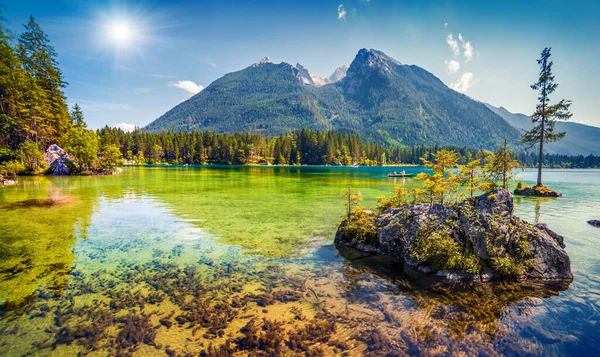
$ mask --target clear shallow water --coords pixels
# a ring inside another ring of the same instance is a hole
[[[499,284],[449,290],[405,275],[399,263],[372,258],[360,259],[347,252],[340,253],[331,245],[337,224],[345,208],[340,197],[348,185],[361,192],[366,206],[374,205],[376,196],[391,192],[395,180],[386,178],[387,172],[402,168],[268,167],[127,167],[122,175],[110,177],[25,178],[19,186],[0,189],[0,343],[0,355],[70,355],[80,353],[103,355],[226,354],[236,347],[240,355],[261,351],[273,355],[339,355],[345,351],[350,355],[459,355],[600,355],[600,230],[585,223],[590,219],[600,219],[600,170],[546,170],[545,183],[565,195],[559,199],[516,198],[516,214],[531,222],[544,222],[564,237],[576,279],[569,285]],[[530,183],[536,178],[533,170],[519,174]],[[417,185],[412,179],[405,179],[405,186]],[[411,167],[406,172],[420,171]]]

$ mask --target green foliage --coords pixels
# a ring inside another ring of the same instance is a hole
[[[473,197],[475,191],[482,190],[486,187],[481,181],[480,176],[482,172],[481,161],[480,159],[470,160],[466,165],[458,165],[459,169],[459,179],[461,184],[466,186],[466,190],[471,197]]]
[[[102,150],[98,162],[98,166],[101,171],[112,172],[118,164],[122,163],[123,157],[122,153],[116,145],[111,144],[105,146]]]
[[[508,147],[508,143],[506,139],[504,143],[494,152],[484,150],[486,163],[483,170],[484,181],[482,187],[488,190],[491,190],[500,187],[507,189],[510,181],[514,180],[514,170],[518,168],[522,167],[518,161],[513,158],[513,153]]]
[[[410,255],[412,258],[423,262],[435,270],[458,271],[462,271],[470,273],[476,273],[480,271],[482,265],[478,257],[469,249],[463,246],[451,236],[451,231],[450,227],[443,225],[429,224],[421,227],[417,232],[416,240],[410,247],[411,250]]]
[[[0,175],[5,176],[6,176],[12,179],[16,179],[18,173],[22,172],[25,168],[19,161],[13,160],[4,163],[0,165]]]
[[[152,163],[156,164],[161,162],[161,161],[164,156],[164,151],[162,147],[160,145],[156,144],[152,146],[151,156],[152,160]]]
[[[401,207],[410,203],[409,195],[403,185],[397,184],[394,189],[390,196],[378,196],[377,199],[378,204],[377,208],[381,213],[391,208]]]
[[[493,269],[501,274],[511,276],[519,276],[525,273],[525,268],[522,264],[518,264],[514,259],[507,255],[502,255],[502,256],[491,258],[491,264]]]
[[[62,89],[65,84],[56,60],[57,55],[44,32],[31,17],[29,21],[24,27],[24,32],[19,36],[17,45],[13,46],[12,37],[0,18],[0,162],[15,160],[21,161],[29,173],[37,173],[44,169],[39,154],[49,143],[62,143],[70,123],[64,96]]]
[[[348,186],[347,191],[340,197],[346,199],[346,203],[345,203],[347,210],[347,215],[346,219],[350,220],[352,216],[352,214],[358,206],[359,207],[360,207],[360,203],[362,200],[362,195],[359,193],[361,192],[353,191],[351,187],[352,186]]]
[[[374,224],[375,215],[370,211],[365,210],[360,204],[362,197],[360,193],[361,192],[353,191],[349,185],[347,191],[340,197],[346,200],[345,206],[346,204],[347,211],[344,219],[346,220],[345,225],[341,226],[341,227],[345,233],[355,238],[362,243],[371,244],[377,244],[377,237],[376,228]]]
[[[98,147],[98,137],[95,132],[81,127],[73,126],[69,132],[69,134],[66,140],[65,151],[74,158],[75,162],[79,165],[78,169],[81,171],[90,170],[95,164],[97,159]]]
[[[433,171],[433,175],[423,172],[417,175],[416,179],[424,182],[423,189],[430,203],[442,203],[458,199],[460,179],[452,169],[457,166],[459,158],[457,152],[450,150],[441,150],[432,154],[433,160],[430,161],[423,157],[421,159],[424,165]]]
[[[19,152],[19,160],[24,167],[27,172],[31,174],[37,174],[43,172],[47,167],[47,166],[44,160],[44,155],[39,149],[37,145],[33,142],[29,141],[25,141],[25,142],[21,144]]]
[[[357,206],[352,210],[350,218],[346,222],[346,226],[343,227],[344,232],[350,236],[356,238],[359,242],[372,245],[378,245],[377,236],[377,231],[374,222],[375,215],[371,211],[365,210],[362,206]]]

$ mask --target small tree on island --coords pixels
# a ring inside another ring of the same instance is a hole
[[[466,190],[469,194],[472,199],[475,191],[484,189],[484,185],[481,180],[480,175],[482,174],[481,159],[470,160],[466,165],[458,165],[461,185],[466,185]]]
[[[350,221],[352,217],[353,212],[360,206],[360,202],[362,201],[362,197],[360,193],[361,192],[353,191],[351,187],[352,186],[348,186],[347,191],[340,197],[348,199],[347,200],[346,204],[347,210],[347,219]]]
[[[521,142],[528,144],[532,147],[539,143],[539,156],[537,182],[537,186],[542,186],[543,148],[544,143],[552,143],[564,137],[566,132],[555,132],[555,125],[557,120],[569,120],[572,115],[569,111],[571,101],[563,99],[556,104],[551,105],[549,96],[555,91],[558,86],[554,81],[555,78],[552,72],[553,62],[549,59],[551,55],[551,48],[546,48],[542,51],[540,59],[536,61],[540,67],[540,75],[538,81],[530,87],[538,92],[538,103],[535,111],[531,116],[534,127],[523,135]]]
[[[421,160],[425,166],[432,170],[433,174],[423,172],[417,175],[416,179],[424,182],[423,191],[428,198],[430,203],[438,202],[443,204],[447,198],[457,194],[459,190],[460,179],[452,169],[456,167],[458,162],[458,156],[456,152],[451,150],[441,150],[431,155],[434,158],[430,161],[423,157]]]
[[[503,145],[500,145],[497,150],[493,152],[489,151],[484,151],[486,164],[483,169],[484,182],[481,187],[486,190],[492,190],[499,187],[507,189],[510,181],[514,180],[514,170],[522,167],[518,161],[513,158],[513,152],[508,147],[508,142],[505,138]]]
[[[374,222],[375,215],[370,211],[364,209],[360,204],[362,197],[360,193],[361,192],[353,191],[349,185],[347,191],[340,197],[347,200],[346,204],[347,210],[345,224],[340,225],[340,228],[348,234],[354,237],[363,243],[367,243],[371,244],[377,241],[377,231]]]

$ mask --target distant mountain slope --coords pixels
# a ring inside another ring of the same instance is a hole
[[[566,132],[566,136],[562,139],[554,143],[545,145],[546,152],[554,154],[579,155],[600,154],[600,128],[572,122],[557,122],[556,127],[557,130]],[[527,115],[516,113],[512,113],[502,107],[495,107],[489,104],[484,104],[491,110],[507,121],[511,125],[521,131],[532,129],[531,119]]]
[[[315,94],[307,89],[298,78],[298,70],[287,63],[274,64],[266,58],[240,71],[227,74],[211,84],[201,92],[181,103],[143,129],[150,131],[161,131],[169,129],[188,131],[195,130],[213,130],[219,132],[249,131],[262,132],[269,135],[287,132],[292,128],[303,127],[317,129],[328,128],[322,123],[317,123],[315,111],[310,104],[316,102]]]
[[[337,82],[324,85],[304,67],[285,63],[275,64],[266,59],[240,71],[228,74],[209,85],[206,89],[172,109],[143,129],[151,131],[172,130],[213,130],[219,132],[250,131],[271,135],[281,134],[296,128],[358,130],[366,136],[379,142],[406,144],[433,144],[491,148],[497,146],[505,137],[513,141],[520,136],[518,131],[484,105],[447,87],[436,77],[418,66],[404,65],[380,51],[361,49],[347,71],[343,67],[329,79]]]

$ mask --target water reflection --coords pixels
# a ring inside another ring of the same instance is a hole
[[[63,189],[50,180],[40,180],[35,182],[35,189],[43,198],[36,197],[32,198],[27,191],[22,191],[13,196],[13,200],[0,206],[2,239],[0,239],[0,304],[5,308],[17,306],[31,300],[39,289],[59,294],[67,284],[75,257],[72,248],[77,238],[75,230],[81,235],[85,235],[94,204],[93,200],[81,200],[71,194],[71,188]]]
[[[337,168],[331,176],[324,170],[279,169],[280,178],[265,169],[212,171],[191,169],[184,170],[150,169],[114,178],[38,179],[18,190],[0,192],[0,232],[6,233],[0,240],[0,288],[4,301],[22,302],[0,310],[0,355],[50,354],[67,355],[94,353],[101,355],[279,355],[398,355],[457,355],[592,354],[597,351],[600,284],[596,274],[597,260],[587,250],[595,246],[592,228],[582,224],[580,235],[570,223],[577,201],[562,200],[560,211],[549,201],[539,201],[539,219],[566,230],[567,247],[578,270],[571,288],[540,283],[446,286],[430,278],[417,277],[398,262],[337,251],[330,243],[343,205],[337,198],[349,183],[362,192],[369,206],[377,195],[390,192],[394,182],[382,177],[374,179],[361,171],[352,171],[351,180]],[[520,213],[531,220],[536,212],[534,201],[515,201]]]

